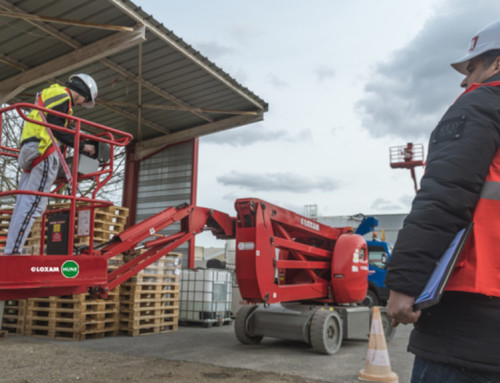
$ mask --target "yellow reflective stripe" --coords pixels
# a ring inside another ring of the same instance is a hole
[[[500,201],[500,182],[490,181],[486,181],[483,186],[480,197],[482,199],[496,200]]]
[[[22,130],[21,141],[34,137],[40,140],[39,145],[39,150],[42,155],[45,151],[51,145],[52,141],[45,128],[41,125],[30,122],[26,122]],[[45,108],[50,109],[71,99],[65,87],[58,84],[54,84],[42,91],[42,98]],[[34,109],[30,112],[29,117],[37,121],[42,121],[39,111]],[[67,114],[72,114],[72,108]],[[64,126],[67,126],[68,121],[67,119]]]
[[[49,108],[51,107],[51,104],[56,102],[60,100],[65,98],[69,99],[69,96],[65,91],[64,94],[60,94],[49,98],[45,100],[44,101],[44,107]]]

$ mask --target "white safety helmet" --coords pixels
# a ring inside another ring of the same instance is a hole
[[[69,76],[69,82],[68,87],[78,92],[87,99],[82,105],[84,107],[89,109],[94,107],[98,92],[97,84],[92,77],[84,73],[80,73]]]
[[[467,67],[470,60],[492,50],[500,50],[500,20],[498,20],[489,24],[476,33],[472,39],[467,53],[466,55],[452,63],[451,66],[459,72],[467,76]]]

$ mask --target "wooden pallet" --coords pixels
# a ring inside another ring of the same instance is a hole
[[[139,284],[132,282],[127,281],[127,282],[122,284],[120,290],[120,301],[142,300],[153,297],[154,298],[160,297],[161,295],[168,294],[179,294],[179,288],[180,284],[177,282],[155,283],[149,284]]]
[[[178,311],[178,306],[176,298],[172,298],[167,300],[150,300],[139,302],[120,302],[120,312],[122,313],[121,317],[133,317],[135,314],[137,317],[141,317],[144,315],[150,315],[146,313],[161,311],[166,313],[170,313],[174,311]]]
[[[0,244],[5,247],[5,239],[7,235],[8,229],[10,222],[11,217],[12,209],[8,210],[5,210],[8,212],[4,212],[0,213]]]
[[[129,209],[124,207],[110,206],[106,207],[100,207],[95,209],[94,239],[94,244],[98,245],[107,242],[115,235],[123,231],[127,222]],[[41,231],[42,232],[41,218],[37,218],[26,241],[24,249],[24,254],[40,254]],[[7,236],[11,215],[7,209],[5,212],[0,214],[0,246],[5,246],[5,237]],[[84,236],[81,237],[77,236],[78,222],[78,213],[75,218],[75,225],[74,246],[89,245],[89,236]],[[47,211],[59,209],[69,209],[70,205],[67,201],[60,203],[52,203],[48,205]],[[82,208],[89,205],[85,203],[77,203],[77,207]],[[47,238],[45,235],[44,244]]]
[[[25,326],[25,335],[29,336],[78,341],[93,338],[100,338],[108,336],[115,336],[119,334],[119,288],[111,291],[109,300],[93,299],[87,294],[73,295],[59,297],[37,298],[31,298],[27,300],[27,306]]]
[[[139,272],[139,273],[128,280],[127,282],[139,285],[143,284],[145,285],[158,284],[179,283],[179,279],[181,271],[181,265],[182,253],[169,253]],[[125,257],[125,261],[129,261],[139,254],[133,254],[135,255]]]
[[[121,303],[120,312],[120,328],[121,332],[133,336],[152,334],[174,331],[178,329],[178,320],[179,314],[177,302],[168,302],[159,301],[155,302],[149,302]]]
[[[132,304],[150,302],[178,302],[179,298],[179,283],[149,284],[150,285],[145,284],[125,283],[121,285],[120,292],[120,303]]]
[[[124,258],[123,254],[120,254],[118,255],[108,259],[108,273],[109,273],[115,270],[124,264]],[[118,292],[119,294],[119,290],[117,290]]]
[[[24,334],[26,315],[27,306],[27,302],[24,298],[23,300],[11,300],[5,301],[2,324],[1,328],[11,333],[22,335]]]
[[[90,327],[88,326],[84,329],[72,329],[58,323],[51,324],[47,324],[47,322],[38,322],[26,330],[26,336],[72,341],[82,341],[88,339],[97,339],[107,337],[115,336],[119,335],[119,325],[113,322],[112,326],[104,322],[94,325],[97,327]]]
[[[132,321],[120,320],[120,332],[129,336],[136,336],[154,334],[177,331],[178,329],[178,313],[169,317],[162,316],[158,317],[152,317],[148,318],[138,319]]]
[[[130,336],[134,336],[174,331],[178,330],[179,304],[179,282],[144,284],[145,283],[137,284],[133,282],[127,282],[120,287],[120,331]]]
[[[179,284],[179,275],[174,275],[155,273],[141,273],[129,279],[129,281],[138,285],[143,284],[143,285],[158,284],[162,285],[169,284]]]

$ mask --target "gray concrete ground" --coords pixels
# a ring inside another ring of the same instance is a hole
[[[249,346],[240,344],[235,337],[233,324],[208,328],[193,326],[182,326],[175,332],[135,337],[123,336],[89,340],[73,343],[36,338],[24,338],[23,341],[57,343],[72,347],[131,356],[156,358],[179,361],[200,362],[222,367],[242,368],[259,371],[292,374],[308,379],[316,379],[334,383],[345,383],[358,382],[357,378],[360,369],[364,368],[368,344],[366,339],[345,341],[338,353],[332,356],[316,354],[310,347],[303,343],[286,341],[270,338],[264,338],[261,344]],[[405,350],[412,326],[399,326],[394,338],[387,344],[393,371],[398,374],[400,383],[408,382],[414,357]]]

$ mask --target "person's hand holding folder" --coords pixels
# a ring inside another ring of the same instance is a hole
[[[458,232],[437,264],[434,271],[420,295],[416,299],[403,293],[391,290],[387,308],[388,315],[392,318],[392,326],[395,327],[400,323],[407,324],[416,322],[421,314],[421,310],[436,304],[440,301],[448,281],[458,260],[473,226],[472,222],[466,227]]]
[[[406,324],[415,323],[419,318],[421,314],[421,310],[414,311],[414,306],[415,298],[407,295],[403,293],[391,290],[387,306],[387,312],[392,321],[391,326],[396,327],[399,323]]]

